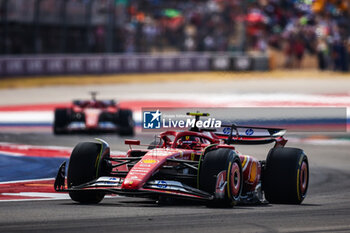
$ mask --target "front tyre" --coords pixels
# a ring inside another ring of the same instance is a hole
[[[207,152],[204,156],[204,160],[200,163],[199,176],[199,189],[200,189],[214,195],[214,199],[212,201],[208,202],[208,206],[217,207],[231,207],[235,205],[238,201],[242,192],[243,182],[242,167],[240,159],[238,155],[231,149],[224,148],[220,148]]]
[[[309,166],[307,157],[301,149],[295,148],[272,148],[269,153],[266,160],[266,164],[263,176],[263,186],[265,197],[270,203],[291,204],[301,204],[306,196],[309,180]]]
[[[97,143],[87,142],[83,142],[78,144],[73,150],[69,162],[68,173],[67,178],[68,184],[68,188],[74,188],[74,187],[88,182],[98,178],[103,175],[107,175],[108,171],[108,164],[105,159],[109,157],[109,148],[103,151],[101,148],[103,144]],[[95,204],[100,202],[104,197],[105,193],[97,191],[86,191],[79,190],[75,191],[69,191],[69,194],[72,200],[80,203],[87,204]]]
[[[62,134],[67,133],[67,126],[70,120],[69,112],[68,109],[64,108],[58,108],[60,109],[55,109],[54,115],[53,130],[54,134],[58,135]]]
[[[119,113],[119,118],[118,116],[119,122],[119,134],[123,136],[133,136],[134,134],[134,124],[132,111],[128,109],[120,109],[118,115]]]

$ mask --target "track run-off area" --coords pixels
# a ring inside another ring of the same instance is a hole
[[[119,82],[108,80],[104,76],[88,77],[82,85],[66,82],[63,78],[55,83],[36,83],[21,85],[17,79],[0,91],[0,232],[7,232],[151,232],[350,232],[350,224],[350,135],[349,130],[341,132],[330,132],[287,133],[287,146],[302,148],[309,157],[310,167],[310,184],[308,194],[302,205],[281,205],[237,206],[231,209],[208,208],[201,204],[190,202],[160,205],[150,199],[130,198],[115,196],[106,198],[99,205],[81,205],[72,202],[66,194],[58,194],[53,191],[53,179],[60,163],[69,159],[70,150],[80,141],[93,141],[96,136],[108,142],[115,153],[125,152],[128,148],[124,143],[124,138],[114,134],[100,135],[72,135],[56,136],[52,134],[53,109],[58,106],[66,106],[74,99],[89,99],[89,91],[97,91],[100,99],[115,99],[124,107],[132,108],[134,112],[134,121],[141,123],[141,112],[143,107],[159,108],[164,107],[212,107],[298,107],[342,107],[347,109],[347,118],[349,118],[350,96],[350,76],[334,73],[282,72],[278,73],[252,73],[248,74],[210,73],[200,74],[162,75],[142,79],[142,75],[133,75],[132,79]],[[242,153],[255,156],[264,160],[271,145],[257,146],[240,145],[236,148]],[[142,133],[139,126],[134,137],[146,144],[153,140],[154,134]]]

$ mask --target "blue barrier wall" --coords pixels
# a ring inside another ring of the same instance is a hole
[[[239,54],[225,53],[180,53],[178,54],[171,54],[151,55],[147,54],[127,55],[91,55],[87,54],[81,55],[64,55],[46,56],[42,55],[36,56],[8,56],[0,57],[0,77],[18,76],[76,74],[102,74],[123,73],[168,72],[199,71],[245,71],[254,70],[265,71],[269,69],[268,57],[266,55],[256,56],[251,56]]]

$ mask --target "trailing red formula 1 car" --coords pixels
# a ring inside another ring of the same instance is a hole
[[[132,149],[131,145],[141,145],[139,140],[125,140],[125,143],[130,145],[130,150],[124,155],[117,155],[111,156],[108,144],[102,140],[96,142],[84,142],[77,145],[72,152],[68,167],[67,186],[65,182],[65,162],[60,166],[54,185],[55,190],[59,192],[68,192],[72,200],[82,203],[98,203],[104,198],[105,194],[117,194],[127,196],[138,196],[158,199],[164,197],[192,199],[202,201],[211,206],[232,206],[236,204],[256,204],[268,201],[270,203],[301,204],[306,195],[308,186],[309,169],[307,157],[301,149],[284,147],[287,141],[284,137],[285,130],[277,129],[243,126],[226,125],[222,132],[209,129],[201,129],[194,127],[187,131],[180,132],[168,131],[160,133],[159,138],[149,145],[147,149]],[[264,144],[267,143],[276,143],[269,152],[266,160],[260,161],[251,156],[239,153],[235,148],[234,144]],[[200,116],[206,116],[210,114],[198,113],[187,113],[196,117],[197,122]]]
[[[120,109],[114,100],[96,100],[96,92],[91,92],[93,98],[89,100],[74,100],[69,108],[61,108],[55,109],[53,128],[54,134],[63,134],[77,132],[117,132],[122,135],[134,135],[134,123],[131,110],[127,109]]]

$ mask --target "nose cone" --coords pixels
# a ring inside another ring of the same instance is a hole
[[[99,115],[101,111],[98,109],[86,109],[85,112],[85,123],[87,128],[94,128],[98,126],[99,119]]]
[[[127,175],[121,187],[123,189],[130,190],[134,190],[141,189],[147,181],[164,162],[170,157],[179,153],[175,150],[159,149],[155,149],[146,153],[142,159],[136,164],[132,168]]]
[[[123,189],[135,190],[140,188],[142,186],[142,182],[139,180],[132,179],[128,178],[126,178],[123,183],[121,187]]]

